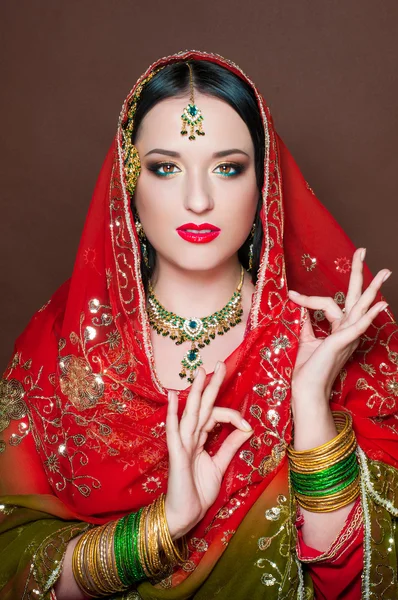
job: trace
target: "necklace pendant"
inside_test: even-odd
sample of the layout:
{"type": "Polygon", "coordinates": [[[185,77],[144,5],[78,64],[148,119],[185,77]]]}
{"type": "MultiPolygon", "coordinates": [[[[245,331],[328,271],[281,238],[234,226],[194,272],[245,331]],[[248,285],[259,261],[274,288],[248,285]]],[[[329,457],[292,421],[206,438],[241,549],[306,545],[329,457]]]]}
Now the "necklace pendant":
{"type": "Polygon", "coordinates": [[[198,348],[192,345],[192,347],[184,356],[181,362],[183,368],[180,374],[179,374],[182,378],[186,376],[186,371],[189,371],[189,376],[187,379],[188,382],[193,383],[194,379],[193,378],[193,374],[196,369],[203,364],[203,362],[198,348]]]}

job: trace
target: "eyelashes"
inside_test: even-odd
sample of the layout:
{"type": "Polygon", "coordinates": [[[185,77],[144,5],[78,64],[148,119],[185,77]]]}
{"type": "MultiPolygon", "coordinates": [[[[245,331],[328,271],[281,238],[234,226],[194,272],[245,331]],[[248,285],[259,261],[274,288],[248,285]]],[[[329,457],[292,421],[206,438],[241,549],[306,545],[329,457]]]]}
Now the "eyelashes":
{"type": "MultiPolygon", "coordinates": [[[[220,175],[225,178],[236,177],[243,173],[246,169],[246,166],[241,163],[231,162],[226,162],[218,165],[213,172],[220,175]],[[217,171],[218,169],[222,169],[222,171],[217,171]]],[[[178,166],[170,162],[156,162],[148,165],[147,169],[159,177],[170,177],[171,175],[175,175],[181,171],[178,166]]]]}

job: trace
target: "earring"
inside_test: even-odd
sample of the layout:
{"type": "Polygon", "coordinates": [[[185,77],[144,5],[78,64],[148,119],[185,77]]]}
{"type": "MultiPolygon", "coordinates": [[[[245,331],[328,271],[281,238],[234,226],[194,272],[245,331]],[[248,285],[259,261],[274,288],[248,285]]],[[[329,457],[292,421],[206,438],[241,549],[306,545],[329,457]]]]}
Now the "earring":
{"type": "Polygon", "coordinates": [[[255,223],[254,223],[251,229],[250,236],[251,241],[252,239],[249,249],[249,272],[252,272],[253,266],[253,240],[256,226],[255,223]]]}
{"type": "Polygon", "coordinates": [[[135,220],[135,225],[138,237],[139,237],[140,244],[141,250],[145,265],[149,268],[149,264],[148,253],[146,243],[147,239],[142,225],[137,214],[135,220]]]}

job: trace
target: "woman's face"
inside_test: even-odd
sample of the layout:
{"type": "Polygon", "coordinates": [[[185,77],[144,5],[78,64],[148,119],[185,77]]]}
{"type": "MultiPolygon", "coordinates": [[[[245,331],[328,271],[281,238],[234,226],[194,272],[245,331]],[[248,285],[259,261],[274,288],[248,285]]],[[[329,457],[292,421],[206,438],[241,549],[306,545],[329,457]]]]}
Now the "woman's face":
{"type": "Polygon", "coordinates": [[[201,271],[214,268],[232,259],[248,236],[254,220],[259,194],[256,182],[253,143],[247,126],[234,109],[224,102],[214,97],[195,93],[195,103],[202,112],[204,136],[197,136],[193,141],[181,135],[181,115],[190,98],[172,98],[161,101],[148,112],[142,121],[135,144],[138,150],[142,166],[134,197],[135,203],[145,234],[157,252],[158,267],[164,260],[181,269],[201,271]],[[186,231],[198,228],[219,230],[218,235],[186,231]]]}

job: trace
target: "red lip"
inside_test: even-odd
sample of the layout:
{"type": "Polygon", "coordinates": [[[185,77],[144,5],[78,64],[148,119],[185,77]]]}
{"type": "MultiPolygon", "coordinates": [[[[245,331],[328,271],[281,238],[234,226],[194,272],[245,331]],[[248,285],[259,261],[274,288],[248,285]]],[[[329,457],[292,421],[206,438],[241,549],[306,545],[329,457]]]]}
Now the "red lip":
{"type": "Polygon", "coordinates": [[[203,230],[220,231],[220,228],[208,223],[204,223],[199,225],[197,225],[193,223],[187,223],[177,228],[177,231],[183,230],[192,229],[200,231],[203,230]]]}
{"type": "Polygon", "coordinates": [[[177,228],[177,232],[180,237],[186,241],[193,243],[209,243],[219,235],[221,231],[220,228],[208,223],[198,225],[191,223],[187,223],[177,228]],[[195,232],[186,231],[189,229],[196,230],[195,232]],[[204,233],[204,230],[210,230],[210,232],[204,233]]]}

